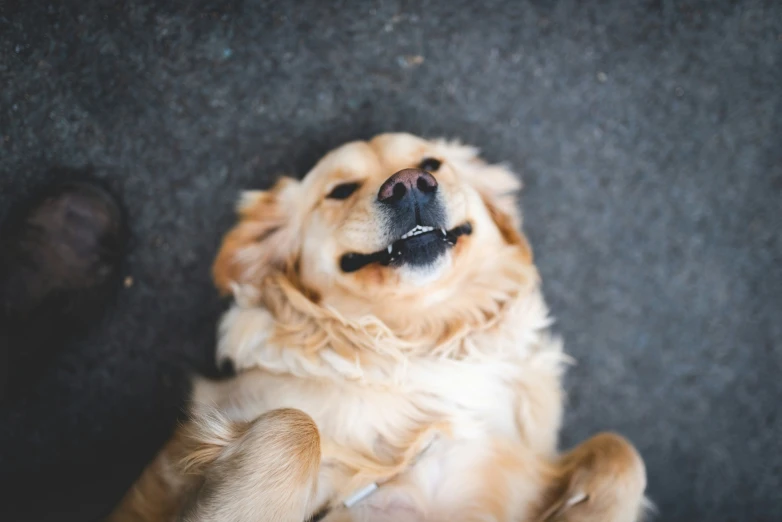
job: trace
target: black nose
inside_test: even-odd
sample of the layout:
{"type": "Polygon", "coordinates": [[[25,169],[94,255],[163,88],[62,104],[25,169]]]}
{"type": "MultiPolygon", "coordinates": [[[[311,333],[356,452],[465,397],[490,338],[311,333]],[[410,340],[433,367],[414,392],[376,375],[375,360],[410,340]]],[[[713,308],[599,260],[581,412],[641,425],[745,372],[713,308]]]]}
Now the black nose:
{"type": "Polygon", "coordinates": [[[429,173],[423,170],[415,168],[408,168],[400,171],[388,178],[379,189],[378,196],[378,201],[387,205],[396,206],[403,204],[407,201],[413,200],[420,205],[424,205],[430,201],[434,196],[437,190],[438,185],[436,179],[429,173]]]}

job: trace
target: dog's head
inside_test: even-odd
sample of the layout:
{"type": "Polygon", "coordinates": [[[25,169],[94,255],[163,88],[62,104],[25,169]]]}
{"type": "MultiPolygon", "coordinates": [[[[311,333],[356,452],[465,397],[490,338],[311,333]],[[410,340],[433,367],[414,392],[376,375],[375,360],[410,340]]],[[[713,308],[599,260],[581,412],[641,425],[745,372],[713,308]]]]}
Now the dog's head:
{"type": "Polygon", "coordinates": [[[213,268],[216,285],[223,293],[244,285],[259,287],[270,273],[289,274],[311,299],[348,317],[374,315],[391,325],[440,308],[447,309],[470,294],[469,287],[493,277],[512,249],[516,262],[531,264],[529,248],[519,232],[515,194],[520,186],[517,178],[502,166],[488,165],[477,157],[476,149],[443,141],[429,141],[406,134],[382,134],[367,142],[351,142],[327,154],[301,181],[283,177],[271,190],[244,193],[239,204],[239,224],[226,236],[213,268]]]}

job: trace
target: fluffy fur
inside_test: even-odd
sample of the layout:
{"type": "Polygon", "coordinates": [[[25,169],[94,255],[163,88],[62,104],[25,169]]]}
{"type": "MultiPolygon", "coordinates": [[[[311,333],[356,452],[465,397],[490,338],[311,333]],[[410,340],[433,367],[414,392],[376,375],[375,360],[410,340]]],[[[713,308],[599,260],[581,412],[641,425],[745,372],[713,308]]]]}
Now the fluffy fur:
{"type": "Polygon", "coordinates": [[[563,401],[561,379],[566,359],[560,341],[548,332],[550,321],[529,247],[522,233],[515,193],[520,184],[507,167],[483,163],[475,149],[453,142],[424,140],[405,134],[383,134],[368,142],[353,142],[331,152],[301,181],[284,178],[270,191],[245,193],[239,204],[239,223],[227,235],[213,267],[217,289],[234,296],[234,304],[221,321],[217,361],[231,361],[240,373],[226,382],[197,381],[189,422],[163,451],[115,513],[115,520],[303,521],[319,512],[326,521],[635,521],[643,514],[645,477],[643,461],[629,442],[614,434],[600,434],[562,455],[557,448],[563,401]],[[376,202],[378,187],[396,171],[418,165],[426,157],[443,162],[435,174],[450,229],[468,221],[474,230],[424,271],[374,264],[350,274],[339,270],[339,257],[348,252],[371,253],[390,243],[385,219],[376,202]],[[342,202],[325,197],[337,183],[358,182],[359,190],[342,202]],[[353,493],[373,482],[380,488],[350,509],[341,503],[353,493]]]}

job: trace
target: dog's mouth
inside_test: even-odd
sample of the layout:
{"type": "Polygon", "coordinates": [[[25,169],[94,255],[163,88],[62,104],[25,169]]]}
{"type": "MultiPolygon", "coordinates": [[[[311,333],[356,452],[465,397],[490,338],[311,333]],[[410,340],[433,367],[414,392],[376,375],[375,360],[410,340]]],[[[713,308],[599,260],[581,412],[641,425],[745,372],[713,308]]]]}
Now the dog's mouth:
{"type": "Polygon", "coordinates": [[[424,266],[431,265],[450,248],[454,246],[461,236],[472,234],[472,225],[467,222],[450,230],[418,225],[390,244],[384,249],[370,254],[348,253],[342,256],[340,260],[340,268],[347,273],[354,272],[368,265],[375,263],[385,266],[401,266],[406,264],[416,266],[424,266]]]}

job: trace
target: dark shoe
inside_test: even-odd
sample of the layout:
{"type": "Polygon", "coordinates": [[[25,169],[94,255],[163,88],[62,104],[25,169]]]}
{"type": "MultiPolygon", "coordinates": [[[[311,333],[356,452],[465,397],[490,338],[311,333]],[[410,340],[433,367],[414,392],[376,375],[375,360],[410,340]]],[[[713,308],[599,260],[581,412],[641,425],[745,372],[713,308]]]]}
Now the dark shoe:
{"type": "MultiPolygon", "coordinates": [[[[119,280],[119,271],[127,235],[122,211],[114,198],[98,186],[84,182],[72,182],[58,185],[34,196],[13,210],[0,230],[0,337],[0,344],[4,341],[9,394],[33,381],[36,374],[68,340],[85,332],[87,327],[99,319],[119,280]]],[[[0,365],[4,353],[0,345],[0,365]]]]}

